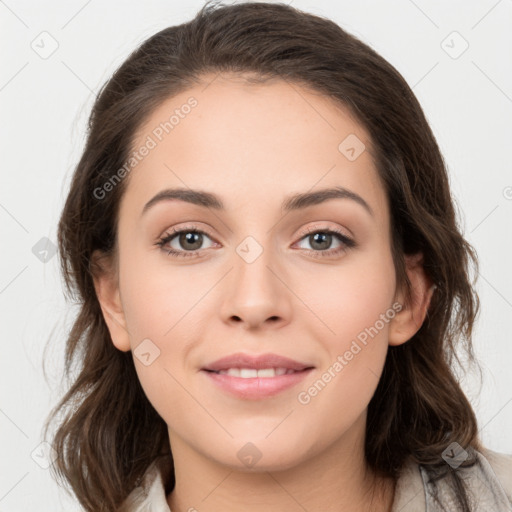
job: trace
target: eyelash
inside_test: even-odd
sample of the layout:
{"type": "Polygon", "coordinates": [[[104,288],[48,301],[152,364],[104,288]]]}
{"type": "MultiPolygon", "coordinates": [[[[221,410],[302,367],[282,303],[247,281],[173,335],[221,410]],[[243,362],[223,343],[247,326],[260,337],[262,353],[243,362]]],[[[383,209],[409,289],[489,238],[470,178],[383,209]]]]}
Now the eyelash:
{"type": "MultiPolygon", "coordinates": [[[[337,248],[322,251],[314,250],[307,250],[312,256],[321,258],[333,256],[352,248],[356,246],[356,242],[334,228],[330,229],[315,228],[308,230],[306,234],[301,237],[299,241],[313,234],[319,233],[326,234],[332,234],[345,246],[337,248]]],[[[211,238],[209,234],[193,226],[179,229],[171,228],[170,232],[161,237],[156,244],[158,246],[165,252],[173,257],[194,257],[202,250],[200,249],[193,251],[177,251],[171,248],[164,249],[164,246],[178,235],[184,233],[192,233],[205,235],[211,238]]]]}

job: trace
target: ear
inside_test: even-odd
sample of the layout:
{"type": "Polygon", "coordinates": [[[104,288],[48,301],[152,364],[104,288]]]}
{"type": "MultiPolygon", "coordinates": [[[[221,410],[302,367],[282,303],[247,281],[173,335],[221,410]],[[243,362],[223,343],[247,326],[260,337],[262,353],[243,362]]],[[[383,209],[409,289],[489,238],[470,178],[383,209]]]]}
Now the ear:
{"type": "Polygon", "coordinates": [[[400,345],[411,339],[414,335],[421,327],[426,316],[433,293],[436,287],[425,273],[423,266],[423,253],[419,253],[412,255],[405,255],[406,271],[412,287],[411,294],[411,303],[406,305],[405,294],[401,289],[395,297],[395,300],[401,304],[402,308],[390,322],[389,333],[389,345],[393,346],[400,345]]]}
{"type": "Polygon", "coordinates": [[[94,251],[92,258],[93,278],[95,290],[99,301],[104,318],[110,333],[113,344],[118,349],[125,352],[130,350],[130,344],[129,335],[126,326],[126,322],[120,296],[117,266],[112,261],[114,257],[104,254],[100,251],[94,251]]]}

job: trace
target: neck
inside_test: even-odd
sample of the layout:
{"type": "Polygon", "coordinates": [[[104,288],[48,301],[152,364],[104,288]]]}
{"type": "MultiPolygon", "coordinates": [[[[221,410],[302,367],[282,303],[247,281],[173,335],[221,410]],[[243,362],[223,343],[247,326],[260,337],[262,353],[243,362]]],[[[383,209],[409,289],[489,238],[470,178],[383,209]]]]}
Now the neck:
{"type": "Polygon", "coordinates": [[[254,468],[250,471],[220,464],[198,452],[182,439],[174,435],[170,435],[175,471],[176,484],[167,499],[171,512],[186,512],[204,510],[211,512],[228,512],[232,511],[257,512],[269,510],[273,512],[320,510],[324,512],[367,512],[387,512],[391,509],[394,496],[394,480],[374,474],[367,466],[364,455],[364,436],[351,434],[362,431],[354,428],[334,445],[330,445],[327,449],[311,458],[304,459],[288,469],[261,471],[254,468]]]}

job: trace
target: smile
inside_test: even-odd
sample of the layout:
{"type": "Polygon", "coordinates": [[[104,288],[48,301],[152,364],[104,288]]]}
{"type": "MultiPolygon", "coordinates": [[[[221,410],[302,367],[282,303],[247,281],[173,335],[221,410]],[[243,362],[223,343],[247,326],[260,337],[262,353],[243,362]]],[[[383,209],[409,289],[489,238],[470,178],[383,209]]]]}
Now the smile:
{"type": "Polygon", "coordinates": [[[303,379],[313,371],[313,367],[302,370],[295,370],[283,368],[268,368],[264,369],[238,368],[231,368],[227,370],[215,371],[203,370],[199,373],[203,374],[221,391],[237,398],[247,400],[259,400],[271,397],[276,395],[299,384],[303,379]]]}
{"type": "Polygon", "coordinates": [[[291,369],[283,368],[268,368],[264,369],[242,368],[230,368],[226,370],[221,370],[216,373],[223,375],[229,375],[234,377],[247,378],[269,378],[283,375],[288,374],[295,373],[295,370],[291,369]]]}

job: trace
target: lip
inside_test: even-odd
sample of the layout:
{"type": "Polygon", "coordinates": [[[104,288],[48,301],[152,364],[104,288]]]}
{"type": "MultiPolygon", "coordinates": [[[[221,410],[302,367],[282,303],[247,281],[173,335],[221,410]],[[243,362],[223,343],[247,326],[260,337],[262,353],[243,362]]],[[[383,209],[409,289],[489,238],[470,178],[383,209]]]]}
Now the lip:
{"type": "Polygon", "coordinates": [[[256,356],[240,353],[219,359],[201,370],[203,374],[222,390],[240,399],[253,400],[260,400],[274,396],[296,385],[312,372],[315,367],[275,354],[265,354],[256,356]],[[285,368],[295,372],[273,377],[261,377],[245,378],[224,374],[214,373],[217,371],[226,370],[230,368],[250,368],[254,369],[277,368],[285,368]]]}
{"type": "Polygon", "coordinates": [[[245,378],[237,377],[225,374],[219,374],[209,371],[203,370],[200,372],[204,374],[216,385],[222,390],[240,399],[253,400],[259,400],[271,397],[298,384],[309,374],[313,371],[313,367],[292,373],[274,377],[260,378],[245,378]]]}
{"type": "Polygon", "coordinates": [[[201,369],[205,370],[214,371],[226,370],[230,368],[249,368],[254,369],[277,368],[284,368],[293,370],[298,372],[308,368],[312,368],[313,365],[296,361],[286,357],[271,353],[262,354],[253,356],[249,354],[241,353],[236,353],[220,359],[219,359],[201,369]]]}

